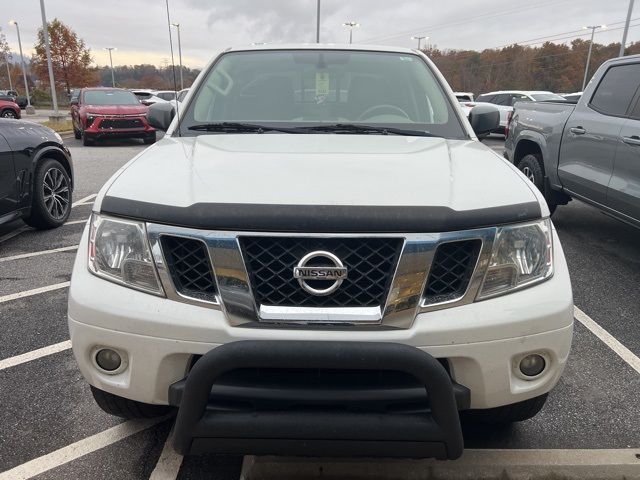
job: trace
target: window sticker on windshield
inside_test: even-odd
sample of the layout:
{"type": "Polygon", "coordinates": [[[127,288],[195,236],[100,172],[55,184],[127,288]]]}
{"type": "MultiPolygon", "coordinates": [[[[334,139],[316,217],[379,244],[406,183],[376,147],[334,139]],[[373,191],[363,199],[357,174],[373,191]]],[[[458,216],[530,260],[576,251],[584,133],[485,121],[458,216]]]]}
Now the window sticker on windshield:
{"type": "Polygon", "coordinates": [[[398,58],[400,58],[400,61],[411,62],[413,62],[414,59],[411,57],[402,56],[398,58]]]}
{"type": "Polygon", "coordinates": [[[329,74],[326,72],[316,72],[316,97],[321,96],[327,96],[329,93],[329,87],[330,83],[329,78],[329,74]]]}

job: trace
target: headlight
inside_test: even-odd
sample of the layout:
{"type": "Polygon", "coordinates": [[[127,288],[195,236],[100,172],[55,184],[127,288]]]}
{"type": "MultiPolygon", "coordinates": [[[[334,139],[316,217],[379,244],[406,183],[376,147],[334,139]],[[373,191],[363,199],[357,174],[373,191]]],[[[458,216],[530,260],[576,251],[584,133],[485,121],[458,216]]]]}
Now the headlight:
{"type": "Polygon", "coordinates": [[[160,284],[147,240],[145,224],[141,222],[109,218],[93,214],[91,220],[88,262],[89,270],[96,275],[120,284],[158,295],[164,295],[160,284]]]}
{"type": "Polygon", "coordinates": [[[505,293],[510,291],[537,283],[549,278],[553,273],[552,229],[550,220],[546,219],[542,221],[513,226],[500,227],[497,232],[492,255],[478,298],[482,299],[505,293]]]}

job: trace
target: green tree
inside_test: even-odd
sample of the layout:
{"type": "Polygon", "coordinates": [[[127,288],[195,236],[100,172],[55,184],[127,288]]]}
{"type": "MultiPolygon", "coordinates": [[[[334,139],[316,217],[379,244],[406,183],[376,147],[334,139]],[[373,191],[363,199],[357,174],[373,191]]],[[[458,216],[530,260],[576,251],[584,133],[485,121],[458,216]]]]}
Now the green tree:
{"type": "MultiPolygon", "coordinates": [[[[93,60],[90,49],[85,46],[85,42],[70,28],[56,18],[48,24],[47,28],[49,37],[53,71],[56,83],[64,87],[68,94],[73,87],[95,86],[99,81],[99,77],[95,68],[91,65],[93,60]]],[[[41,80],[48,78],[48,69],[43,31],[41,27],[38,31],[37,41],[34,46],[35,52],[32,58],[32,69],[41,80]]]]}

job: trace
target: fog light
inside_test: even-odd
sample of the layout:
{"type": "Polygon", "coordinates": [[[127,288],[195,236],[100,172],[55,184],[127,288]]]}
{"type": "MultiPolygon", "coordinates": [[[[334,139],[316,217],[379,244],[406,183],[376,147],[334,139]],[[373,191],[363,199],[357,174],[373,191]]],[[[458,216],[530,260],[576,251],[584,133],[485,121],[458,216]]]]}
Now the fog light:
{"type": "Polygon", "coordinates": [[[526,356],[520,361],[519,368],[522,374],[529,377],[533,377],[537,376],[543,372],[546,366],[546,362],[544,358],[540,355],[536,354],[532,354],[526,356]]]}
{"type": "Polygon", "coordinates": [[[98,366],[104,370],[111,372],[116,370],[121,367],[122,361],[121,356],[114,350],[105,348],[100,350],[96,354],[95,359],[98,366]]]}

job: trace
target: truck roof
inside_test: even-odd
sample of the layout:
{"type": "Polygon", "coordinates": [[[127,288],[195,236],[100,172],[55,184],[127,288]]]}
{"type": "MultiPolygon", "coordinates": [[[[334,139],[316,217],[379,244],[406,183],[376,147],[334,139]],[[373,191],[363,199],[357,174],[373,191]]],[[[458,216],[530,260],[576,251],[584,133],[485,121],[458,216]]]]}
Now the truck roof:
{"type": "Polygon", "coordinates": [[[270,44],[265,44],[251,45],[232,47],[227,48],[224,52],[239,51],[251,51],[274,50],[343,50],[363,51],[369,51],[414,54],[418,52],[416,49],[392,46],[352,44],[318,43],[314,43],[270,44]]]}

